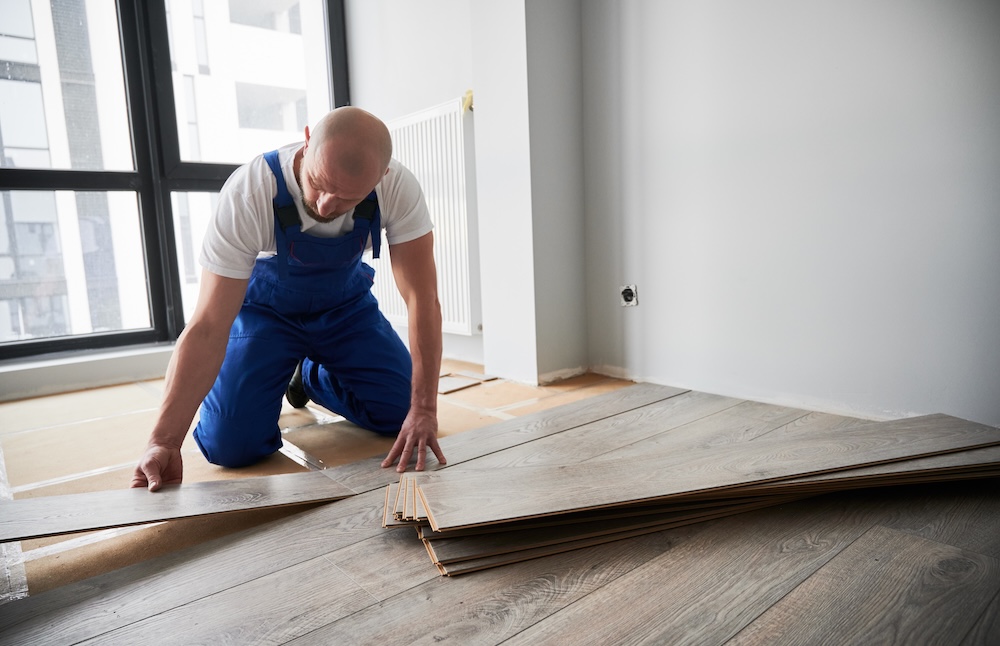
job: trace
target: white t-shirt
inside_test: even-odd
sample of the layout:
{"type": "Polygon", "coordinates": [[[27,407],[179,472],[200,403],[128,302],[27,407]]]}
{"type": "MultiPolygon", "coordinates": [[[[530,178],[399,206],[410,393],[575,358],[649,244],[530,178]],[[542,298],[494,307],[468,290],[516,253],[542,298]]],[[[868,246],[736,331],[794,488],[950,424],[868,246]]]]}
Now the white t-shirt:
{"type": "MultiPolygon", "coordinates": [[[[217,207],[206,229],[199,261],[205,269],[220,276],[241,279],[249,278],[258,256],[270,256],[276,253],[272,199],[276,193],[276,180],[262,154],[236,170],[223,186],[217,207]]],[[[413,174],[394,158],[387,173],[375,188],[381,210],[381,222],[388,244],[398,244],[416,239],[431,231],[433,227],[422,191],[413,174]]],[[[304,144],[300,142],[277,149],[279,160],[288,190],[297,208],[302,223],[301,230],[317,237],[338,237],[353,230],[353,210],[328,223],[321,223],[309,217],[303,209],[301,193],[294,176],[293,163],[295,154],[304,144]]]]}

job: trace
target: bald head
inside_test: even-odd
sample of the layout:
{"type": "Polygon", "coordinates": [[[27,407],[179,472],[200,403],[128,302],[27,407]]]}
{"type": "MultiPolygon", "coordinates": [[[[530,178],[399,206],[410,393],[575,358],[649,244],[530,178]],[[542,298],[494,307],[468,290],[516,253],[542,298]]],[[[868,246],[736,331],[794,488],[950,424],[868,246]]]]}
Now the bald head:
{"type": "Polygon", "coordinates": [[[294,162],[296,179],[302,192],[303,205],[308,215],[317,221],[328,222],[350,210],[371,192],[387,173],[392,151],[391,139],[385,124],[372,114],[355,107],[342,107],[326,114],[316,125],[312,132],[307,128],[305,149],[297,154],[294,162]]]}
{"type": "Polygon", "coordinates": [[[372,187],[381,178],[389,164],[392,152],[392,144],[388,129],[380,119],[361,109],[346,105],[327,113],[316,125],[311,134],[306,155],[314,157],[310,162],[331,165],[340,172],[356,178],[373,177],[372,187]]]}

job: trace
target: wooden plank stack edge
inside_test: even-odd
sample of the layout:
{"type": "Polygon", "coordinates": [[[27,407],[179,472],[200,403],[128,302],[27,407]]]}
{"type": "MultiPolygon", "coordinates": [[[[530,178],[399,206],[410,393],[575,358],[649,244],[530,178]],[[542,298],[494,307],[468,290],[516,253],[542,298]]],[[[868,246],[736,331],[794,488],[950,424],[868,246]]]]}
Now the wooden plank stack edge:
{"type": "MultiPolygon", "coordinates": [[[[837,429],[759,437],[755,440],[698,448],[670,439],[669,432],[612,457],[569,464],[483,468],[461,465],[427,473],[405,473],[385,490],[384,528],[414,527],[440,574],[456,575],[769,507],[820,494],[862,488],[993,477],[1000,475],[1000,429],[939,414],[837,429]]],[[[573,438],[566,437],[566,455],[573,455],[573,438]]]]}

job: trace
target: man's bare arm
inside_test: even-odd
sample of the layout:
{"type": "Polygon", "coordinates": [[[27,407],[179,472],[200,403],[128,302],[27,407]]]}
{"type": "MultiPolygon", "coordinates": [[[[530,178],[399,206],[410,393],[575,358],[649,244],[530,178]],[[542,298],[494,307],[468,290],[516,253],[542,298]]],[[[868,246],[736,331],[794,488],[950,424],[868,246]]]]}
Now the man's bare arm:
{"type": "Polygon", "coordinates": [[[426,449],[430,447],[441,464],[447,462],[437,442],[437,390],[442,350],[441,311],[438,299],[436,270],[433,253],[433,233],[428,233],[420,238],[391,247],[391,259],[395,282],[407,306],[409,343],[413,366],[411,404],[410,411],[393,446],[381,466],[388,467],[398,460],[397,471],[404,472],[412,456],[416,450],[416,470],[424,470],[426,449]]]}
{"type": "Polygon", "coordinates": [[[227,278],[203,270],[198,302],[192,318],[179,338],[167,370],[164,398],[145,452],[135,470],[131,487],[147,487],[154,492],[163,485],[180,483],[183,475],[180,449],[199,406],[213,384],[223,362],[231,326],[243,302],[248,280],[227,278]]]}

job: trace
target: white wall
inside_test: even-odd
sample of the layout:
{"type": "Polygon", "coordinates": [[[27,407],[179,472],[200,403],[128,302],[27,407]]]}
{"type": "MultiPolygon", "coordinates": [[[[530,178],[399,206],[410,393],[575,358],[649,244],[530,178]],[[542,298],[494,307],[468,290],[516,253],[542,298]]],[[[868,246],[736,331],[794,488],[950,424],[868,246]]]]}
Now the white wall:
{"type": "Polygon", "coordinates": [[[531,142],[529,133],[527,41],[524,0],[496,0],[489,2],[472,2],[472,20],[474,56],[476,162],[481,264],[485,370],[495,375],[534,384],[538,377],[534,247],[532,200],[531,142]]]}
{"type": "Polygon", "coordinates": [[[872,417],[941,412],[1000,426],[1000,99],[1000,2],[966,0],[881,1],[709,0],[583,1],[588,316],[590,361],[609,372],[711,392],[872,417]],[[621,282],[638,283],[640,306],[620,309],[612,296],[621,282]]]}
{"type": "Polygon", "coordinates": [[[588,368],[584,245],[583,170],[583,134],[581,8],[579,0],[547,0],[543,2],[525,2],[527,43],[532,217],[538,380],[544,382],[582,372],[588,368]]]}
{"type": "Polygon", "coordinates": [[[1000,4],[989,0],[814,0],[642,0],[401,2],[348,2],[354,102],[391,118],[475,89],[484,297],[485,364],[499,375],[528,382],[585,364],[611,374],[790,405],[877,418],[939,411],[1000,426],[1000,81],[1000,4]],[[618,306],[618,285],[635,282],[639,288],[639,308],[618,306]],[[584,212],[582,253],[578,222],[572,212],[584,212]],[[586,334],[586,352],[578,353],[577,334],[586,334]],[[583,183],[573,161],[583,157],[583,183]],[[578,39],[574,13],[582,12],[578,39]]]}
{"type": "Polygon", "coordinates": [[[588,366],[583,258],[581,53],[579,0],[554,0],[538,4],[522,0],[405,2],[400,0],[350,1],[346,7],[352,103],[390,120],[462,95],[467,88],[474,90],[478,217],[484,329],[482,339],[445,335],[445,356],[483,362],[488,373],[529,383],[581,372],[588,366]]]}
{"type": "MultiPolygon", "coordinates": [[[[467,90],[474,89],[472,53],[472,29],[469,0],[348,0],[345,4],[351,103],[389,121],[463,96],[467,90]]],[[[479,335],[472,336],[444,334],[444,353],[446,357],[483,363],[483,338],[479,335]]],[[[399,329],[400,337],[407,342],[405,330],[399,329]]],[[[377,271],[390,271],[388,267],[375,266],[377,271]]]]}
{"type": "Polygon", "coordinates": [[[375,113],[384,120],[392,120],[464,95],[465,91],[473,88],[470,0],[346,0],[345,11],[348,45],[349,75],[352,104],[375,113]]]}

